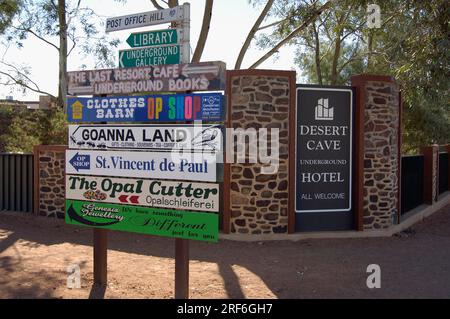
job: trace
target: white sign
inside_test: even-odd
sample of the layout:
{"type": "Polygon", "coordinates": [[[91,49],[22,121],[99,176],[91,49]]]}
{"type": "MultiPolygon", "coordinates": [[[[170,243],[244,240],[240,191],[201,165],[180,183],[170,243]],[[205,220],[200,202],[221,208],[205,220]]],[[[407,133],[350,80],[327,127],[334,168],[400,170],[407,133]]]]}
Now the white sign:
{"type": "Polygon", "coordinates": [[[66,174],[77,174],[99,176],[131,177],[160,179],[183,180],[217,182],[217,159],[215,154],[205,153],[197,153],[155,152],[133,151],[102,151],[80,150],[66,150],[66,174]]]}
{"type": "Polygon", "coordinates": [[[113,149],[148,150],[185,150],[218,152],[222,151],[222,131],[219,125],[150,125],[69,125],[69,148],[82,149],[113,149]]]}
{"type": "Polygon", "coordinates": [[[133,205],[149,207],[179,209],[191,211],[202,211],[219,212],[219,185],[211,183],[198,183],[178,181],[148,180],[84,176],[76,175],[66,175],[66,199],[133,205]]]}
{"type": "Polygon", "coordinates": [[[183,10],[183,6],[177,6],[177,7],[166,9],[153,11],[134,14],[110,18],[106,19],[106,32],[109,32],[122,30],[142,27],[167,23],[184,19],[183,10]]]}

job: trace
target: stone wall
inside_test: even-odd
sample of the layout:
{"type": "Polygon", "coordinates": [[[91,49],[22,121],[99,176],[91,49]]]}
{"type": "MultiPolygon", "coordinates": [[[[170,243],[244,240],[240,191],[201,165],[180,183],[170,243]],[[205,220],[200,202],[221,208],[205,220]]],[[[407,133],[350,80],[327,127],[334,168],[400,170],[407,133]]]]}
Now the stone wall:
{"type": "Polygon", "coordinates": [[[363,123],[364,131],[362,136],[363,140],[363,218],[362,222],[364,230],[388,229],[398,219],[399,191],[399,149],[400,143],[399,139],[400,121],[399,90],[397,85],[391,78],[361,75],[352,78],[352,84],[359,88],[361,113],[363,111],[363,123]]]}
{"type": "Polygon", "coordinates": [[[42,216],[57,218],[64,218],[65,206],[65,154],[66,146],[62,146],[52,145],[48,146],[42,145],[34,146],[35,172],[35,214],[42,216]]]}
{"type": "MultiPolygon", "coordinates": [[[[273,71],[266,75],[263,70],[247,75],[245,70],[240,73],[236,71],[228,74],[229,88],[228,96],[229,102],[228,127],[245,129],[252,128],[259,129],[265,127],[270,135],[273,128],[279,129],[279,144],[270,147],[278,147],[280,159],[278,171],[271,174],[261,174],[261,163],[234,163],[229,166],[230,182],[230,208],[230,229],[231,233],[255,234],[288,233],[289,189],[288,178],[289,134],[288,130],[289,122],[289,112],[292,101],[290,95],[291,89],[295,91],[295,72],[281,72],[277,74],[273,71]],[[294,88],[291,87],[294,82],[294,88]]],[[[245,143],[247,153],[249,143],[245,143]]]]}

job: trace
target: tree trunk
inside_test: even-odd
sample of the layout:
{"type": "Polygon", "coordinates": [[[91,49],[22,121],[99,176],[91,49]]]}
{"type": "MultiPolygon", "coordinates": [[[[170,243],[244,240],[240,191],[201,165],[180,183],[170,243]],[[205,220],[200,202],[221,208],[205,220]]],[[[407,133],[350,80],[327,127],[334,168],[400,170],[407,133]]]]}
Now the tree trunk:
{"type": "Polygon", "coordinates": [[[313,29],[315,40],[315,58],[316,70],[318,82],[321,85],[323,85],[323,82],[321,70],[320,50],[320,43],[318,31],[316,28],[316,26],[314,22],[313,24],[313,29]]]}
{"type": "Polygon", "coordinates": [[[64,0],[58,0],[58,7],[59,29],[60,42],[59,53],[59,81],[58,100],[57,98],[58,105],[63,107],[65,112],[67,111],[67,104],[66,100],[68,87],[67,86],[67,34],[66,11],[65,3],[67,2],[64,0]]]}
{"type": "Polygon", "coordinates": [[[211,18],[212,16],[213,0],[206,0],[205,8],[202,25],[201,32],[192,58],[192,62],[199,62],[201,58],[209,32],[211,18]]]}
{"type": "Polygon", "coordinates": [[[370,32],[368,35],[368,48],[367,65],[367,72],[370,72],[372,59],[373,47],[373,32],[370,32]]]}

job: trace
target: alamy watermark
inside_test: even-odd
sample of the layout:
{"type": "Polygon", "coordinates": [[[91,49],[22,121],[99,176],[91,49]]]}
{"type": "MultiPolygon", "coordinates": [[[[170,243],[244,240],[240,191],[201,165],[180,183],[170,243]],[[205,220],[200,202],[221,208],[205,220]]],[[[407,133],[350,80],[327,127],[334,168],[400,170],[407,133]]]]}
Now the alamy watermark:
{"type": "Polygon", "coordinates": [[[367,278],[366,283],[366,284],[369,289],[380,288],[381,288],[381,267],[377,264],[369,264],[367,267],[366,272],[370,274],[367,278]]]}
{"type": "Polygon", "coordinates": [[[67,281],[67,288],[72,289],[80,289],[81,287],[81,275],[80,266],[77,264],[72,264],[67,267],[67,274],[68,272],[67,281]]]}
{"type": "Polygon", "coordinates": [[[367,27],[371,29],[377,28],[381,28],[381,9],[379,5],[375,4],[369,4],[366,11],[368,15],[367,16],[367,27]]]}

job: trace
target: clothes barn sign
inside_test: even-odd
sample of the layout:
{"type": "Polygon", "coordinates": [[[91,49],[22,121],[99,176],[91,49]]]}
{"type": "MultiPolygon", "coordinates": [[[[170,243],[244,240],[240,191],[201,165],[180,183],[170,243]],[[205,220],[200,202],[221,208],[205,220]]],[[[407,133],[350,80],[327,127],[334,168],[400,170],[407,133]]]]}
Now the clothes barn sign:
{"type": "MultiPolygon", "coordinates": [[[[98,176],[106,176],[129,177],[180,180],[204,181],[213,182],[218,181],[217,160],[218,156],[210,153],[186,153],[164,152],[124,151],[108,151],[66,150],[66,174],[78,174],[98,176]]],[[[223,161],[220,157],[218,161],[223,161]]]]}
{"type": "Polygon", "coordinates": [[[296,163],[296,197],[295,208],[297,213],[320,212],[340,212],[350,211],[352,207],[352,120],[353,100],[353,92],[351,88],[339,88],[299,86],[297,90],[296,163]]]}
{"type": "Polygon", "coordinates": [[[218,214],[212,213],[192,212],[177,210],[170,210],[145,207],[90,202],[73,200],[66,200],[66,211],[65,220],[67,224],[139,233],[153,235],[188,239],[211,242],[218,242],[218,214]]]}
{"type": "Polygon", "coordinates": [[[107,97],[79,98],[69,98],[67,102],[68,108],[68,122],[146,122],[191,121],[201,120],[204,121],[220,121],[224,119],[223,96],[221,93],[204,93],[202,94],[181,94],[159,95],[127,96],[107,97]]]}
{"type": "Polygon", "coordinates": [[[69,199],[119,204],[177,209],[197,211],[219,212],[219,185],[210,183],[179,182],[158,180],[128,179],[71,175],[66,175],[66,198],[69,199]]]}
{"type": "Polygon", "coordinates": [[[225,62],[215,61],[217,62],[207,62],[187,64],[177,64],[119,69],[106,69],[79,71],[68,72],[69,83],[68,84],[68,91],[70,95],[81,95],[124,94],[148,92],[170,92],[193,91],[216,91],[224,89],[225,73],[225,62]]]}
{"type": "Polygon", "coordinates": [[[194,151],[217,152],[222,151],[222,128],[218,125],[69,125],[69,148],[88,149],[98,149],[115,150],[119,149],[142,150],[159,150],[164,151],[181,150],[194,151]]]}

